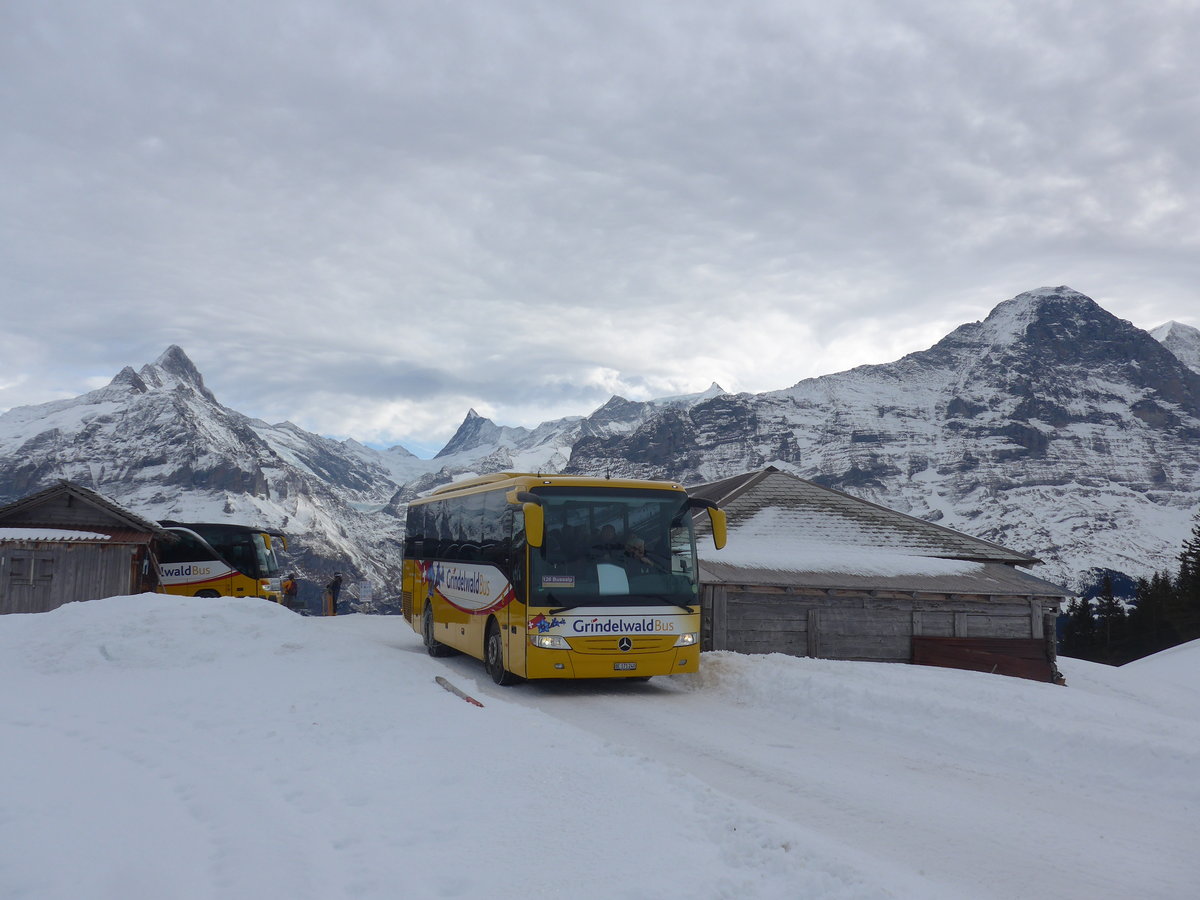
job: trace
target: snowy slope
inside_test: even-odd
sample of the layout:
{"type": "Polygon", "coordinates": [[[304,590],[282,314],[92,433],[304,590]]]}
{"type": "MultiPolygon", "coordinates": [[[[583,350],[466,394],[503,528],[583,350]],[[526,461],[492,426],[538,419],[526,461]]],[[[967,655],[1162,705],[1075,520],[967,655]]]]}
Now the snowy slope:
{"type": "MultiPolygon", "coordinates": [[[[64,478],[100,491],[143,517],[184,521],[234,521],[282,529],[289,536],[291,552],[285,563],[311,582],[322,583],[336,568],[373,581],[376,598],[395,597],[404,502],[422,492],[468,474],[506,470],[556,471],[566,466],[583,420],[579,416],[548,422],[533,429],[500,427],[470,410],[459,431],[435,459],[420,459],[398,446],[381,452],[352,440],[338,441],[310,433],[289,422],[270,424],[224,407],[205,385],[202,376],[182,349],[174,345],[139,371],[127,366],[107,386],[76,398],[11,410],[0,416],[0,505],[21,498],[64,478]]],[[[687,407],[720,391],[716,385],[701,394],[633,405],[637,416],[658,407],[687,407]]]]}
{"type": "Polygon", "coordinates": [[[756,395],[719,396],[683,411],[668,410],[645,421],[633,433],[580,440],[572,452],[571,469],[581,471],[620,460],[613,474],[641,474],[699,484],[772,464],[820,483],[1046,560],[1035,574],[1061,584],[1076,585],[1080,572],[1097,566],[1145,576],[1172,564],[1200,502],[1200,378],[1159,342],[1068,287],[1033,290],[999,304],[985,320],[961,326],[932,347],[892,362],[806,380],[788,389],[756,395]]]}
{"type": "Polygon", "coordinates": [[[173,347],[137,372],[126,367],[107,386],[77,398],[11,410],[0,416],[0,504],[19,499],[64,478],[101,492],[144,518],[186,521],[231,521],[283,529],[293,540],[292,564],[316,580],[338,567],[385,582],[397,564],[400,523],[392,516],[362,514],[361,508],[381,508],[396,490],[388,469],[375,458],[287,423],[271,426],[222,406],[206,387],[201,376],[181,348],[173,347]]]}
{"type": "Polygon", "coordinates": [[[7,763],[0,771],[0,896],[61,900],[148,897],[424,898],[493,896],[500,898],[952,898],[1075,897],[1191,900],[1200,871],[1194,848],[1200,766],[1200,644],[1188,645],[1119,670],[1064,659],[1068,688],[949,669],[706,653],[700,674],[638,684],[528,683],[502,689],[485,680],[480,663],[461,657],[431,660],[405,622],[395,617],[302,618],[265,602],[142,596],[69,605],[48,614],[0,616],[0,736],[7,763]],[[479,697],[485,708],[469,706],[433,683],[439,674],[479,697]]]}
{"type": "Polygon", "coordinates": [[[1200,373],[1200,329],[1173,321],[1170,321],[1154,329],[1149,334],[1159,341],[1194,372],[1200,373]]]}

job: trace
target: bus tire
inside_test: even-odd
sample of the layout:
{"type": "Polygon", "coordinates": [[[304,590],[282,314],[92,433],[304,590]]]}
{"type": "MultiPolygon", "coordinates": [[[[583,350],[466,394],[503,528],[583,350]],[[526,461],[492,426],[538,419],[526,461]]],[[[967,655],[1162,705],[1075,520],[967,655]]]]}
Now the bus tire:
{"type": "Polygon", "coordinates": [[[451,654],[452,648],[448,647],[434,638],[434,622],[431,604],[425,604],[422,616],[422,636],[428,655],[432,657],[444,657],[451,654]]]}
{"type": "Polygon", "coordinates": [[[514,684],[520,679],[505,668],[503,656],[503,645],[500,630],[497,624],[494,620],[489,623],[486,634],[484,646],[484,659],[486,671],[495,683],[502,686],[514,684]]]}
{"type": "Polygon", "coordinates": [[[198,591],[195,595],[196,597],[205,598],[216,598],[222,596],[217,591],[206,589],[198,591]]]}

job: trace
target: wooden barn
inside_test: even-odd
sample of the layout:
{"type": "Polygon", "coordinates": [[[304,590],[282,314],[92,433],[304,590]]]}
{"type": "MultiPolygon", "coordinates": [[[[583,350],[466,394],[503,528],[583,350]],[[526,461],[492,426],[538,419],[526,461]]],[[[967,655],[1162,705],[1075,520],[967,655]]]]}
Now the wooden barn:
{"type": "Polygon", "coordinates": [[[154,562],[154,547],[157,541],[173,541],[175,537],[155,524],[141,518],[91,490],[65,481],[0,509],[0,613],[25,613],[50,611],[66,603],[157,590],[157,568],[154,562]]]}
{"type": "Polygon", "coordinates": [[[715,501],[727,512],[729,533],[727,548],[714,552],[710,542],[702,542],[701,565],[704,649],[759,653],[775,652],[819,658],[918,663],[993,672],[1052,682],[1057,674],[1053,624],[1068,590],[1022,571],[1038,559],[880,506],[770,468],[688,488],[690,494],[715,501]]]}

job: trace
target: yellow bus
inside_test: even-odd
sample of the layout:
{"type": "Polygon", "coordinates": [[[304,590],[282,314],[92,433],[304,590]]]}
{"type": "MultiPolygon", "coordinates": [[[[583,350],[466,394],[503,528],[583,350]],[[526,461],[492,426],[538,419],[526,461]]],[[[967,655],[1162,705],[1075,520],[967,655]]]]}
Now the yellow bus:
{"type": "Polygon", "coordinates": [[[158,523],[179,539],[160,548],[158,563],[160,586],[165,593],[204,597],[229,596],[253,596],[281,603],[280,568],[275,552],[275,543],[286,549],[286,539],[281,532],[258,527],[225,523],[185,523],[167,520],[158,523]]]}
{"type": "Polygon", "coordinates": [[[522,679],[637,678],[698,671],[700,649],[700,615],[693,510],[707,507],[717,548],[725,541],[725,514],[709,501],[690,497],[680,484],[570,476],[503,473],[456,482],[408,504],[402,586],[402,611],[433,657],[457,651],[482,659],[489,676],[499,685],[522,679]]]}

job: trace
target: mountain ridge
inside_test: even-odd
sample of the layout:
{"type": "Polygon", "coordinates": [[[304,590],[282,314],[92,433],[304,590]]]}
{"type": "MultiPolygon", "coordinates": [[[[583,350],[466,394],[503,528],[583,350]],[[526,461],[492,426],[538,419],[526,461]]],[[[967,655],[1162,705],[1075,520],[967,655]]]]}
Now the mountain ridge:
{"type": "Polygon", "coordinates": [[[403,506],[415,496],[464,475],[509,470],[625,475],[697,483],[768,465],[1047,560],[1036,574],[1069,584],[1085,568],[1108,567],[1141,576],[1171,563],[1200,501],[1200,375],[1171,349],[1171,341],[1185,353],[1192,328],[1171,323],[1149,334],[1114,316],[1081,293],[1062,286],[1035,289],[999,303],[982,321],[962,324],[932,346],[887,363],[860,366],[759,394],[728,394],[716,384],[696,394],[638,402],[615,395],[588,415],[551,420],[532,428],[498,425],[471,408],[457,431],[433,459],[419,459],[401,447],[381,450],[311,434],[290,422],[269,424],[221,406],[183,349],[173,344],[151,365],[122,368],[105,387],[73,398],[0,414],[0,502],[10,502],[65,476],[153,518],[241,517],[297,534],[300,562],[315,574],[342,568],[392,586],[397,578],[403,506]]]}

